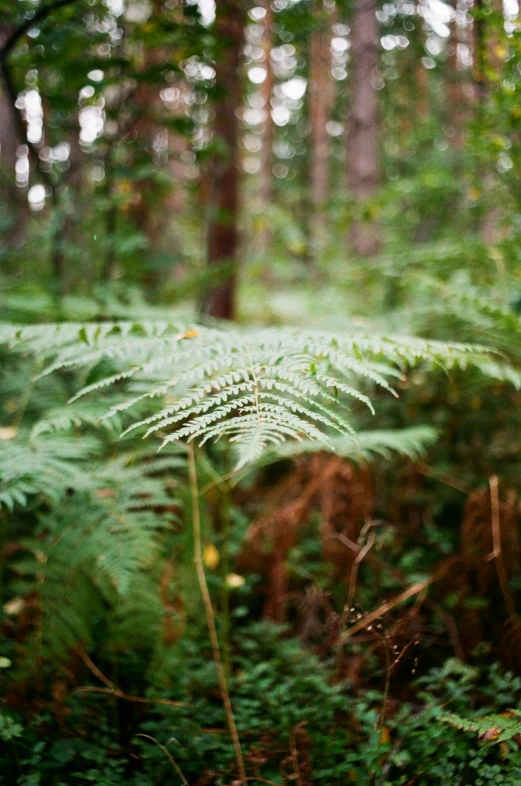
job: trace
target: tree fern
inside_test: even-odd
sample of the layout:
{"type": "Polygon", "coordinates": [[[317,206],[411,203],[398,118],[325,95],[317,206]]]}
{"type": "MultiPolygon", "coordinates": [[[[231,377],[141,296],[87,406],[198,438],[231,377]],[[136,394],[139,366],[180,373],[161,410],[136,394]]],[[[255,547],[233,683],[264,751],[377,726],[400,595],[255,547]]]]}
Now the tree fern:
{"type": "Polygon", "coordinates": [[[287,328],[269,329],[236,329],[181,326],[165,322],[69,324],[23,328],[3,327],[3,338],[13,347],[52,359],[44,374],[61,369],[89,369],[90,379],[74,398],[89,394],[100,395],[107,387],[125,385],[123,400],[107,409],[107,419],[137,407],[143,400],[157,401],[156,411],[147,417],[134,420],[125,432],[140,428],[146,436],[158,433],[164,445],[177,440],[204,442],[225,437],[239,447],[237,468],[258,459],[269,445],[279,445],[288,440],[310,440],[332,449],[331,434],[355,437],[352,409],[362,404],[372,410],[375,392],[379,389],[396,394],[392,386],[403,379],[407,368],[422,362],[448,369],[482,364],[484,371],[491,358],[484,348],[415,338],[356,332],[347,335],[318,331],[301,331],[287,328]]]}

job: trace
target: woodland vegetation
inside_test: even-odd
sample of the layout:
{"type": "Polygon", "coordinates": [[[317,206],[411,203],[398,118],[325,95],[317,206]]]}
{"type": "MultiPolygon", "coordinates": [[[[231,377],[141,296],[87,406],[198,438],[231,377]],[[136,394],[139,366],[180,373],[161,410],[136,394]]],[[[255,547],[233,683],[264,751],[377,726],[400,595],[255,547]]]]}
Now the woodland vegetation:
{"type": "Polygon", "coordinates": [[[9,786],[165,786],[245,786],[249,783],[304,786],[520,786],[521,777],[521,545],[519,537],[521,450],[521,33],[518,0],[72,0],[0,0],[0,783],[9,786]]]}

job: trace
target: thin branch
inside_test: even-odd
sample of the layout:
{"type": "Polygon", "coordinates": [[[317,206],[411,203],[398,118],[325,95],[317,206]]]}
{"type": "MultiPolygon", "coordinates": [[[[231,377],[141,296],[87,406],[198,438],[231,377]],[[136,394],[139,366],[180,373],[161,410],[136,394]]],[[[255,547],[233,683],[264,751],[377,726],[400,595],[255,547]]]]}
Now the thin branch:
{"type": "Polygon", "coordinates": [[[182,781],[183,786],[189,786],[188,782],[179,767],[170,753],[167,748],[158,741],[158,740],[151,736],[143,733],[139,733],[135,736],[144,738],[154,742],[165,754],[173,766],[182,781]]]}
{"type": "Polygon", "coordinates": [[[383,615],[408,599],[422,592],[430,585],[438,580],[445,574],[445,570],[441,570],[423,581],[415,583],[391,600],[384,603],[375,610],[362,618],[340,636],[340,643],[344,642],[355,634],[377,620],[383,615]]]}
{"type": "Polygon", "coordinates": [[[472,486],[464,480],[448,473],[440,471],[435,468],[428,465],[422,461],[416,462],[416,468],[419,473],[427,477],[431,477],[446,485],[455,489],[466,495],[470,495],[472,491],[472,486]]]}
{"type": "Polygon", "coordinates": [[[103,688],[91,686],[82,687],[75,690],[74,693],[79,693],[94,692],[107,694],[122,699],[133,702],[145,704],[159,704],[169,706],[185,706],[184,702],[180,702],[166,699],[150,699],[146,697],[140,697],[127,694],[122,691],[107,677],[102,672],[93,662],[88,655],[83,649],[79,649],[78,653],[85,664],[96,677],[108,687],[103,688]]]}
{"type": "Polygon", "coordinates": [[[53,182],[47,171],[41,169],[38,147],[28,139],[27,132],[27,128],[20,111],[16,106],[16,102],[18,97],[18,92],[14,84],[6,56],[0,53],[0,76],[4,84],[5,91],[13,108],[13,115],[20,138],[27,146],[42,179],[49,188],[53,189],[53,182]]]}
{"type": "Polygon", "coordinates": [[[0,49],[0,58],[3,62],[7,56],[21,38],[32,28],[39,22],[45,18],[54,11],[62,7],[78,2],[80,0],[55,0],[55,2],[42,7],[29,19],[28,19],[15,30],[0,49]]]}
{"type": "Polygon", "coordinates": [[[187,706],[184,702],[158,698],[159,699],[135,696],[124,693],[116,688],[106,688],[91,686],[79,687],[73,691],[74,694],[83,693],[102,693],[120,699],[136,703],[145,704],[156,704],[166,706],[171,706],[178,707],[187,706]]]}
{"type": "Polygon", "coordinates": [[[297,750],[294,730],[293,728],[291,732],[290,743],[290,747],[291,757],[294,769],[294,773],[295,781],[297,786],[303,786],[299,763],[298,758],[298,752],[297,750]]]}
{"type": "MultiPolygon", "coordinates": [[[[448,631],[455,653],[459,660],[465,661],[465,654],[460,641],[456,625],[450,614],[439,604],[427,597],[425,600],[425,605],[438,615],[445,625],[448,631]]],[[[405,584],[407,580],[405,575],[398,569],[390,566],[382,561],[375,555],[367,551],[366,553],[367,561],[377,570],[386,572],[390,575],[398,582],[405,584]]],[[[361,547],[341,533],[334,533],[334,537],[360,555],[361,547]]],[[[342,630],[343,625],[339,623],[339,629],[342,630]]],[[[349,610],[349,608],[346,603],[346,609],[349,610]]],[[[347,621],[347,614],[345,618],[347,621]]]]}
{"type": "Polygon", "coordinates": [[[80,1],[78,0],[56,0],[56,1],[39,9],[32,18],[25,21],[9,36],[0,50],[0,75],[4,84],[5,90],[14,110],[14,118],[20,137],[26,144],[33,158],[42,180],[53,191],[54,183],[48,172],[41,168],[38,147],[27,138],[27,128],[20,111],[16,106],[18,92],[14,83],[8,61],[9,54],[23,36],[39,22],[48,17],[53,11],[80,1]]]}

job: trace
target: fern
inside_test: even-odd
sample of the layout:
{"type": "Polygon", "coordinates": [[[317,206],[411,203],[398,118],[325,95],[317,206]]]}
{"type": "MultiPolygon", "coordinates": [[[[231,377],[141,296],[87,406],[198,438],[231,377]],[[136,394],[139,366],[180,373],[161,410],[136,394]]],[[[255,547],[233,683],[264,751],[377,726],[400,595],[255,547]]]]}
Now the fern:
{"type": "Polygon", "coordinates": [[[485,742],[503,742],[521,736],[521,711],[512,709],[503,714],[493,714],[473,719],[463,718],[458,715],[450,713],[441,716],[440,720],[454,727],[463,731],[472,733],[476,735],[485,742]]]}
{"type": "Polygon", "coordinates": [[[57,432],[66,432],[76,428],[88,426],[98,429],[102,423],[109,430],[117,429],[117,423],[101,420],[106,410],[106,404],[102,401],[97,402],[80,402],[64,407],[55,407],[46,412],[42,418],[32,427],[31,434],[33,439],[45,434],[51,434],[57,432]]]}
{"type": "MultiPolygon", "coordinates": [[[[357,433],[355,443],[352,439],[340,436],[331,438],[331,444],[335,453],[359,464],[371,462],[377,457],[388,459],[394,454],[404,456],[413,460],[419,458],[437,439],[437,432],[432,428],[425,426],[417,426],[403,429],[391,430],[362,431],[357,433]]],[[[311,441],[304,441],[297,444],[287,443],[272,451],[267,451],[260,460],[265,464],[284,458],[290,458],[303,453],[315,452],[320,449],[320,445],[311,441]]]]}
{"type": "MultiPolygon", "coordinates": [[[[108,419],[105,416],[107,412],[107,407],[115,406],[120,402],[120,398],[107,395],[99,400],[88,400],[75,401],[66,405],[51,407],[45,411],[43,415],[33,426],[31,430],[31,440],[44,435],[74,430],[82,432],[87,427],[101,433],[104,437],[121,432],[125,427],[129,417],[125,418],[125,411],[108,419]]],[[[140,405],[136,405],[136,410],[141,411],[143,416],[147,415],[151,407],[145,399],[140,405]]]]}
{"type": "MultiPolygon", "coordinates": [[[[432,329],[432,319],[436,319],[435,328],[439,336],[439,326],[464,336],[466,340],[490,344],[517,361],[521,360],[519,352],[521,337],[521,320],[519,314],[499,297],[489,290],[483,290],[467,281],[462,282],[455,277],[448,283],[439,280],[423,272],[414,276],[415,285],[415,297],[413,303],[407,305],[406,312],[398,312],[397,316],[402,322],[405,317],[412,319],[416,330],[432,329]]],[[[498,358],[490,358],[481,368],[489,377],[512,384],[516,389],[521,389],[521,371],[511,365],[498,362],[498,358]]]]}
{"type": "Polygon", "coordinates": [[[152,415],[132,422],[125,433],[139,429],[147,436],[159,433],[163,446],[178,440],[204,442],[226,437],[240,449],[236,469],[258,459],[268,447],[292,440],[316,442],[333,450],[332,433],[355,439],[352,409],[362,404],[372,411],[374,394],[379,389],[396,395],[393,385],[402,380],[407,369],[421,362],[447,369],[482,365],[485,371],[492,358],[485,348],[409,337],[389,336],[358,332],[347,335],[316,331],[300,331],[288,328],[240,330],[223,328],[189,327],[163,322],[128,323],[68,324],[23,328],[3,326],[3,338],[14,348],[47,357],[55,355],[44,374],[61,369],[88,368],[92,381],[83,387],[74,398],[89,394],[99,395],[108,387],[126,385],[125,399],[107,409],[106,418],[112,418],[139,405],[145,400],[159,402],[152,415]]]}
{"type": "Polygon", "coordinates": [[[45,651],[60,655],[80,641],[87,643],[92,639],[96,617],[107,607],[116,609],[123,600],[128,607],[139,605],[135,593],[152,596],[158,593],[154,572],[164,558],[163,540],[175,519],[174,510],[180,509],[181,503],[172,492],[172,480],[179,471],[184,471],[186,463],[183,455],[175,450],[159,458],[148,451],[125,453],[111,460],[87,464],[82,468],[83,484],[71,490],[50,513],[40,513],[34,536],[18,539],[23,556],[14,561],[12,569],[18,577],[12,586],[22,597],[37,593],[41,616],[40,628],[45,651]]]}
{"type": "Polygon", "coordinates": [[[91,478],[85,472],[82,463],[93,456],[98,451],[98,443],[94,438],[86,437],[79,440],[66,436],[49,438],[42,437],[34,439],[31,443],[19,439],[11,441],[3,441],[0,453],[0,505],[12,509],[17,505],[25,506],[30,498],[40,494],[56,502],[63,496],[68,488],[73,488],[86,490],[90,484],[91,478]]]}

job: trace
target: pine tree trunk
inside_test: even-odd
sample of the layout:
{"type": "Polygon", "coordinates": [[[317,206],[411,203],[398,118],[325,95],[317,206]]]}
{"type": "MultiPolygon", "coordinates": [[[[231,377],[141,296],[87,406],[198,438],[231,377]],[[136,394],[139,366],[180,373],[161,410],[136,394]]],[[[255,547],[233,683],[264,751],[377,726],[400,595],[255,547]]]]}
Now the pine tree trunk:
{"type": "MultiPolygon", "coordinates": [[[[160,271],[152,265],[158,249],[159,242],[166,230],[166,222],[168,218],[164,209],[165,194],[159,195],[152,175],[148,174],[136,181],[129,212],[135,227],[146,237],[147,255],[152,262],[144,271],[141,281],[150,292],[157,294],[161,279],[160,271]]],[[[157,86],[144,79],[138,83],[132,98],[132,105],[137,117],[132,127],[135,140],[134,166],[139,166],[139,160],[154,162],[154,144],[156,136],[160,130],[156,116],[162,109],[161,100],[158,94],[157,86]]],[[[156,67],[164,60],[167,54],[165,46],[154,48],[145,48],[143,54],[143,70],[156,67]]],[[[117,208],[113,199],[113,214],[106,229],[113,233],[114,241],[117,224],[117,208]]],[[[159,0],[153,0],[150,7],[150,13],[157,17],[165,13],[159,0]]],[[[177,21],[178,10],[169,12],[173,21],[177,21]]],[[[113,273],[116,260],[112,262],[113,273]]]]}
{"type": "MultiPolygon", "coordinates": [[[[370,0],[357,0],[352,27],[352,100],[347,145],[348,184],[352,196],[357,203],[362,203],[372,197],[378,187],[380,171],[379,160],[380,146],[379,111],[377,95],[372,83],[378,56],[378,25],[375,13],[375,4],[370,0]]],[[[351,230],[351,244],[356,253],[367,256],[376,254],[380,246],[379,230],[375,221],[358,217],[353,223],[351,230]]]]}
{"type": "Polygon", "coordinates": [[[449,125],[451,132],[452,147],[457,150],[462,150],[465,140],[465,127],[468,121],[468,99],[465,93],[464,85],[465,77],[459,68],[457,51],[460,40],[460,29],[457,22],[453,19],[448,44],[447,69],[447,102],[449,109],[449,125]]]}
{"type": "MultiPolygon", "coordinates": [[[[155,176],[149,172],[135,182],[132,199],[127,211],[133,223],[146,239],[148,256],[153,261],[143,273],[142,282],[149,291],[157,295],[164,280],[172,268],[163,268],[153,264],[165,249],[171,256],[177,249],[176,240],[171,229],[171,218],[178,214],[186,198],[187,165],[182,159],[184,153],[188,151],[189,145],[185,136],[161,124],[161,117],[167,111],[170,118],[177,116],[183,118],[185,109],[184,95],[187,91],[187,83],[180,78],[170,86],[177,90],[177,96],[166,111],[159,94],[158,85],[145,79],[138,83],[131,98],[131,105],[136,118],[126,132],[131,132],[134,138],[134,167],[139,168],[140,161],[154,163],[158,170],[162,169],[170,175],[174,185],[159,185],[155,176]],[[157,151],[156,143],[161,143],[161,152],[157,151]]],[[[107,181],[107,195],[112,204],[107,215],[107,235],[112,237],[105,262],[103,276],[105,280],[110,280],[116,272],[116,235],[119,211],[112,183],[107,181]]],[[[142,64],[143,71],[156,68],[171,56],[171,41],[152,48],[144,48],[142,64]]],[[[184,25],[181,5],[166,12],[160,0],[152,0],[150,12],[156,19],[163,15],[171,24],[184,25]]],[[[115,99],[113,111],[118,116],[122,110],[123,93],[115,99]]]]}
{"type": "Polygon", "coordinates": [[[311,221],[311,241],[313,258],[323,250],[326,233],[325,205],[328,197],[329,187],[329,139],[326,126],[331,117],[334,100],[334,85],[331,74],[332,59],[331,54],[331,37],[332,13],[324,7],[323,0],[314,0],[314,14],[316,27],[311,36],[309,59],[310,63],[309,84],[309,112],[311,143],[310,183],[312,210],[311,221]]]}
{"type": "Polygon", "coordinates": [[[239,202],[239,183],[238,114],[241,104],[241,78],[239,70],[242,51],[244,30],[242,18],[245,5],[239,0],[220,0],[217,5],[216,34],[221,47],[216,60],[216,89],[220,94],[214,106],[215,114],[213,127],[216,152],[212,166],[212,184],[211,213],[209,222],[207,259],[209,271],[215,271],[220,283],[210,285],[203,299],[201,310],[204,315],[222,319],[233,320],[235,315],[235,295],[239,240],[238,224],[239,202]]]}
{"type": "MultiPolygon", "coordinates": [[[[504,61],[500,55],[501,34],[491,21],[491,15],[485,17],[485,12],[491,12],[503,18],[503,6],[501,0],[476,0],[475,8],[478,16],[474,21],[473,56],[477,106],[476,107],[478,122],[486,128],[488,121],[487,116],[493,96],[494,86],[499,80],[504,61]]],[[[501,212],[499,206],[494,203],[493,195],[497,181],[497,173],[492,166],[483,165],[483,171],[479,173],[485,202],[480,221],[480,233],[483,241],[488,245],[492,245],[500,239],[500,226],[501,212]]]]}
{"type": "Polygon", "coordinates": [[[262,131],[262,142],[260,180],[261,205],[265,213],[263,220],[260,245],[261,253],[267,253],[272,237],[268,212],[273,200],[273,157],[272,150],[273,146],[274,130],[271,112],[271,102],[273,94],[274,76],[271,61],[273,14],[270,1],[265,0],[263,4],[266,12],[263,22],[263,36],[264,66],[266,70],[266,77],[262,87],[262,92],[264,100],[265,118],[262,131]]]}
{"type": "MultiPolygon", "coordinates": [[[[15,169],[17,161],[17,148],[23,141],[20,137],[15,108],[5,86],[1,60],[0,61],[0,188],[5,203],[11,206],[10,212],[13,225],[5,232],[2,245],[12,246],[17,244],[22,236],[27,217],[27,209],[22,206],[22,192],[18,193],[16,185],[16,176],[15,169]]],[[[0,49],[4,46],[10,35],[11,31],[8,26],[0,23],[0,49]]]]}

